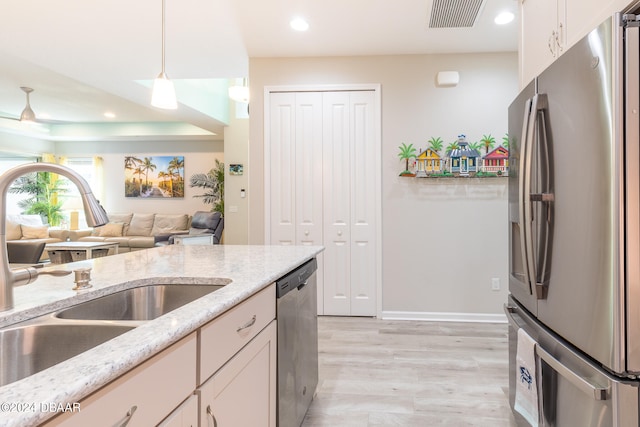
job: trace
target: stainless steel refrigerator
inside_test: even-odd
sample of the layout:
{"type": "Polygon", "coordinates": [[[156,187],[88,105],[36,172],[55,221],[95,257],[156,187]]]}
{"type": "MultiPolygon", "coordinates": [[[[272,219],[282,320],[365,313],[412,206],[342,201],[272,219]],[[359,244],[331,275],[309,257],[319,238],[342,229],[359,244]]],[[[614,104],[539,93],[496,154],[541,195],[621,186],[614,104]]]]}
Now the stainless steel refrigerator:
{"type": "MultiPolygon", "coordinates": [[[[517,331],[522,328],[534,342],[538,421],[541,426],[576,427],[605,426],[639,426],[640,324],[640,72],[640,16],[615,14],[568,50],[524,89],[509,108],[510,157],[509,161],[510,295],[504,310],[509,318],[510,400],[513,409],[517,383],[525,380],[515,360],[518,348],[517,331]]],[[[529,425],[518,412],[513,411],[520,425],[529,425]]]]}

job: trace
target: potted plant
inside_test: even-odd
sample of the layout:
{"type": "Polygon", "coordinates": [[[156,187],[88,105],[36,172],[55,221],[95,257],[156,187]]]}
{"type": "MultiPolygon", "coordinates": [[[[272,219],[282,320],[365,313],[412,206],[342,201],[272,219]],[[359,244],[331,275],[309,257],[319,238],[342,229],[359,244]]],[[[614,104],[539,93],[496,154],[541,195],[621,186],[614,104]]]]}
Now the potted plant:
{"type": "Polygon", "coordinates": [[[405,166],[405,170],[400,173],[400,176],[410,176],[412,177],[416,175],[413,173],[409,170],[409,161],[411,158],[415,158],[416,150],[412,143],[407,146],[404,142],[399,147],[400,151],[398,155],[401,160],[405,160],[406,162],[405,166]]]}
{"type": "Polygon", "coordinates": [[[204,203],[213,205],[211,211],[218,212],[224,217],[224,178],[225,174],[224,163],[216,159],[215,162],[215,167],[205,174],[203,173],[195,174],[190,177],[190,187],[196,187],[203,188],[207,191],[201,195],[196,195],[192,197],[202,198],[204,203]]]}
{"type": "Polygon", "coordinates": [[[61,211],[62,207],[62,202],[58,200],[58,195],[67,192],[63,180],[56,178],[49,172],[38,172],[19,177],[10,187],[8,191],[15,194],[27,194],[31,197],[18,202],[18,206],[23,209],[24,214],[35,214],[39,215],[51,226],[59,226],[64,217],[61,211]]]}

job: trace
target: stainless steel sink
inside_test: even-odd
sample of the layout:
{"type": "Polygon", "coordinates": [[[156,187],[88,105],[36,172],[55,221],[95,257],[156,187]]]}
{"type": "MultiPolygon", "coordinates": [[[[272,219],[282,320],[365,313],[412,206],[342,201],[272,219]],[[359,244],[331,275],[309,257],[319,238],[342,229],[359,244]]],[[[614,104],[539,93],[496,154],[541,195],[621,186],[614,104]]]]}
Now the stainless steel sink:
{"type": "Polygon", "coordinates": [[[48,314],[34,318],[0,330],[0,387],[34,374],[73,357],[133,329],[142,323],[156,318],[221,288],[231,280],[219,279],[216,285],[159,284],[127,289],[48,314]]]}
{"type": "Polygon", "coordinates": [[[56,313],[56,317],[63,319],[102,320],[146,321],[154,319],[223,287],[225,285],[202,285],[169,284],[165,285],[153,285],[134,288],[121,291],[64,309],[56,313]]]}
{"type": "Polygon", "coordinates": [[[79,354],[120,335],[134,328],[134,325],[96,324],[79,324],[38,323],[0,329],[0,387],[34,374],[79,354]]]}

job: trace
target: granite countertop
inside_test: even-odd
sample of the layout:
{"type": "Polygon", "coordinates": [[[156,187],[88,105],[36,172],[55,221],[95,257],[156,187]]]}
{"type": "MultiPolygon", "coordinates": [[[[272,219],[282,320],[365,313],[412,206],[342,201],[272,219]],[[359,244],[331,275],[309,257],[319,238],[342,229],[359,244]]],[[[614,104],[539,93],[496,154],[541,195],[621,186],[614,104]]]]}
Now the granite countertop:
{"type": "Polygon", "coordinates": [[[286,273],[321,252],[323,247],[297,246],[240,246],[218,245],[210,246],[171,245],[61,265],[54,265],[46,269],[73,269],[91,267],[92,288],[82,291],[73,291],[74,274],[62,277],[40,276],[34,283],[14,289],[15,309],[0,313],[0,328],[120,290],[148,284],[216,284],[216,279],[230,279],[231,283],[223,288],[138,327],[77,356],[34,375],[0,388],[0,426],[18,426],[35,425],[57,414],[39,412],[40,403],[72,404],[111,381],[265,287],[286,273]],[[7,411],[7,404],[35,404],[36,411],[7,411]]]}

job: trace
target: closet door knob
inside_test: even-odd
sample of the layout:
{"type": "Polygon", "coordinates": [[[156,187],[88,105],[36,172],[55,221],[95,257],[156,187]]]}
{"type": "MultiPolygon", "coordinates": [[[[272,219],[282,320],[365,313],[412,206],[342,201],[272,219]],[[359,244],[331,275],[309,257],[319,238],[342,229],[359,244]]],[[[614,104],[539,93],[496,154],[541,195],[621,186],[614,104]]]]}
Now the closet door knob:
{"type": "Polygon", "coordinates": [[[343,232],[342,234],[342,231],[338,231],[337,234],[338,236],[342,236],[343,232]]]}

